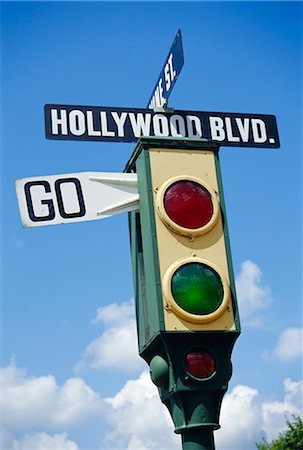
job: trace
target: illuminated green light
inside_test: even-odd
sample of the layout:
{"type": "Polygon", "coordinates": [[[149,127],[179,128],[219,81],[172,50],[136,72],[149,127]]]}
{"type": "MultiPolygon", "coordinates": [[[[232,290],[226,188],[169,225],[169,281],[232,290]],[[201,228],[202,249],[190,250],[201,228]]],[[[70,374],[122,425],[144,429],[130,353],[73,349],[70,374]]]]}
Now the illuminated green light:
{"type": "Polygon", "coordinates": [[[210,314],[219,308],[223,300],[224,292],[222,283],[219,275],[210,267],[204,264],[196,262],[192,262],[183,265],[176,270],[171,279],[171,289],[173,297],[178,306],[191,314],[202,315],[210,314]]]}

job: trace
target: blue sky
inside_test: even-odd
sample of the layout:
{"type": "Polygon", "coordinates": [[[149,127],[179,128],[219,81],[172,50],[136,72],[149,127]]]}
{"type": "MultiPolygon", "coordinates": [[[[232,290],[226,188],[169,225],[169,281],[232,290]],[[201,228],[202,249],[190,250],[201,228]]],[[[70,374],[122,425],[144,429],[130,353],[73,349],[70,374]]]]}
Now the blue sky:
{"type": "Polygon", "coordinates": [[[47,103],[145,108],[178,27],[182,30],[185,64],[170,97],[170,106],[182,110],[211,111],[274,114],[277,118],[281,149],[267,149],[222,147],[220,155],[234,268],[237,281],[242,330],[233,354],[234,373],[222,409],[221,419],[222,429],[214,434],[218,449],[251,450],[262,435],[272,440],[283,427],[287,415],[302,413],[300,390],[302,383],[302,302],[302,13],[302,2],[225,2],[1,2],[2,52],[2,118],[2,209],[1,213],[2,345],[1,377],[5,382],[3,437],[3,450],[75,450],[181,448],[179,438],[174,436],[170,422],[146,373],[147,368],[136,354],[132,277],[126,214],[99,221],[26,229],[21,227],[14,184],[15,178],[89,171],[122,172],[135,144],[45,140],[43,106],[47,103]]]}

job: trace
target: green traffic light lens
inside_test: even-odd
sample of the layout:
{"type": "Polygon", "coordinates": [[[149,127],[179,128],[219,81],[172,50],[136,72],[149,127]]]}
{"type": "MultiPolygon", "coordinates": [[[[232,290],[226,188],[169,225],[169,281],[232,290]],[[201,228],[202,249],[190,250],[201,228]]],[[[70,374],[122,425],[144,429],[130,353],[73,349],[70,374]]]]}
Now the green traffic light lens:
{"type": "Polygon", "coordinates": [[[223,301],[224,291],[220,276],[218,274],[215,270],[205,264],[193,262],[182,265],[176,270],[171,279],[171,290],[173,298],[179,307],[192,314],[201,315],[207,315],[217,310],[223,301]]]}

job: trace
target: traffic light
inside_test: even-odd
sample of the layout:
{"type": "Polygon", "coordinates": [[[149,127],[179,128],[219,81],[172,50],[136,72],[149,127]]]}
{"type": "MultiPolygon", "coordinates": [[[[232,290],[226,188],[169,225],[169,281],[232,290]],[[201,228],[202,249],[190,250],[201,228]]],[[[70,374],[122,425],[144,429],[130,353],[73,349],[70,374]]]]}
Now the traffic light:
{"type": "Polygon", "coordinates": [[[212,430],[219,428],[219,415],[221,402],[232,373],[231,354],[234,343],[240,333],[240,327],[221,179],[217,144],[198,140],[171,138],[141,138],[127,164],[125,172],[137,172],[140,201],[139,212],[129,212],[129,220],[138,332],[139,354],[149,363],[152,381],[157,385],[162,402],[168,407],[175,424],[175,432],[182,434],[184,449],[188,443],[201,438],[201,429],[210,431],[207,438],[211,440],[212,430]]]}

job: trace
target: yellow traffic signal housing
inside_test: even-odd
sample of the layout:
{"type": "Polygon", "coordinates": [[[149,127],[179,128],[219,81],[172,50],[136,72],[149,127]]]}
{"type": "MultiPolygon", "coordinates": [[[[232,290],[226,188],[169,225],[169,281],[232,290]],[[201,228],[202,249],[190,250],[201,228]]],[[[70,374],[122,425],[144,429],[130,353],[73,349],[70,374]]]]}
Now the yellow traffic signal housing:
{"type": "Polygon", "coordinates": [[[212,444],[212,430],[219,428],[219,414],[221,402],[232,373],[231,354],[235,341],[240,333],[240,327],[225,210],[217,144],[208,141],[170,138],[141,138],[127,164],[125,172],[137,172],[140,201],[140,210],[129,212],[129,220],[138,334],[139,353],[150,366],[151,378],[158,388],[162,402],[168,407],[174,421],[176,433],[181,433],[183,442],[203,442],[208,449],[212,444]],[[195,433],[201,428],[209,431],[205,434],[195,433]]]}
{"type": "MultiPolygon", "coordinates": [[[[220,203],[216,164],[215,160],[216,156],[213,151],[207,150],[175,149],[156,148],[149,151],[152,189],[153,188],[156,229],[164,311],[165,331],[184,330],[236,330],[234,309],[232,303],[232,295],[230,287],[230,272],[228,267],[226,247],[220,203]],[[195,288],[192,284],[196,276],[203,275],[203,270],[199,270],[199,266],[212,269],[219,276],[218,280],[222,286],[222,294],[216,309],[212,308],[211,302],[216,300],[202,297],[195,302],[209,302],[209,310],[199,314],[189,311],[196,308],[181,308],[180,303],[186,305],[190,300],[191,293],[183,293],[184,300],[178,303],[175,299],[172,291],[174,275],[178,269],[191,264],[197,266],[191,278],[187,268],[190,285],[186,287],[188,291],[195,288]],[[176,208],[182,208],[181,203],[184,197],[193,194],[199,195],[199,187],[210,196],[205,201],[211,203],[212,209],[209,220],[205,225],[190,227],[192,225],[181,226],[170,218],[165,208],[165,195],[172,186],[176,188],[178,182],[181,192],[176,194],[176,208]],[[187,181],[191,182],[189,187],[183,195],[182,189],[187,181]]],[[[199,286],[199,280],[198,285],[193,295],[203,294],[203,286],[199,286]]],[[[194,208],[199,208],[199,198],[192,200],[194,208]]],[[[205,283],[213,271],[209,270],[204,277],[205,283]]],[[[208,309],[197,305],[196,310],[208,309]]],[[[216,295],[212,288],[210,294],[216,295]]],[[[185,206],[185,215],[189,208],[185,206]]],[[[197,215],[202,211],[194,211],[197,215]]],[[[191,199],[185,198],[185,202],[191,199]]],[[[215,284],[215,279],[211,280],[215,284]]]]}
{"type": "Polygon", "coordinates": [[[140,213],[130,213],[130,225],[132,245],[137,308],[139,323],[148,322],[143,325],[145,340],[139,335],[140,347],[145,347],[159,331],[239,331],[240,329],[223,194],[218,155],[218,148],[215,144],[189,140],[141,138],[127,166],[127,171],[137,171],[140,200],[140,213]]]}

